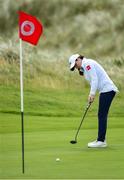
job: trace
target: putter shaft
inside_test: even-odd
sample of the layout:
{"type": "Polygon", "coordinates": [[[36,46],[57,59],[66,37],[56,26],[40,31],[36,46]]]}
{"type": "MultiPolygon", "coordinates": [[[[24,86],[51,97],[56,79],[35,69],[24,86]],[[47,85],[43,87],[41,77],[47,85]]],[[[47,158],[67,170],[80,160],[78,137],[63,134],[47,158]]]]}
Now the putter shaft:
{"type": "MultiPolygon", "coordinates": [[[[75,136],[75,140],[74,139],[73,142],[75,141],[77,143],[77,137],[80,129],[82,125],[84,119],[91,104],[92,103],[88,103],[88,106],[87,104],[86,109],[83,116],[77,131],[75,136]]],[[[72,140],[71,142],[72,144],[76,144],[74,143],[72,143],[72,140]]]]}

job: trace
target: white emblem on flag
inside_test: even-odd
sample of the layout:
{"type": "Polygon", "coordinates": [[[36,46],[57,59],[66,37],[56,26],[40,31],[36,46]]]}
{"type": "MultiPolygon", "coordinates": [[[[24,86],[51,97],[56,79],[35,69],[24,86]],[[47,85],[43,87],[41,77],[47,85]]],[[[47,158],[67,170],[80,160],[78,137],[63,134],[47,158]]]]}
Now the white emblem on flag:
{"type": "Polygon", "coordinates": [[[29,21],[24,21],[21,26],[21,33],[25,36],[29,36],[33,34],[35,30],[35,27],[33,23],[29,21]]]}

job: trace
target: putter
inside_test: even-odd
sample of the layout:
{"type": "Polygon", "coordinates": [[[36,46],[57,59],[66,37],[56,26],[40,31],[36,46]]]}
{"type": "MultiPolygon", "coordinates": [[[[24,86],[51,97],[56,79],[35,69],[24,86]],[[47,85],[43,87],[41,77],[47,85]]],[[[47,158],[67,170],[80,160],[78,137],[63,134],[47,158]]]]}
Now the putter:
{"type": "Polygon", "coordinates": [[[75,136],[75,140],[71,140],[70,143],[72,144],[76,144],[77,142],[77,137],[82,124],[85,117],[89,108],[91,104],[92,103],[88,103],[88,105],[87,105],[83,116],[80,124],[77,131],[75,136]]]}

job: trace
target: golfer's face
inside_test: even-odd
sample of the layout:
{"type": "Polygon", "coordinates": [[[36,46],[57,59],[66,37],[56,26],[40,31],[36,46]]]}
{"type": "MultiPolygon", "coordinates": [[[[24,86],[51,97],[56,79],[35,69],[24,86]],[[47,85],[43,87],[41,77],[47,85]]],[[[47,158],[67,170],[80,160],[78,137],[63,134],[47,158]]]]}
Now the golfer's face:
{"type": "Polygon", "coordinates": [[[81,60],[82,59],[78,58],[77,59],[75,62],[75,67],[76,69],[80,69],[81,67],[81,60]]]}

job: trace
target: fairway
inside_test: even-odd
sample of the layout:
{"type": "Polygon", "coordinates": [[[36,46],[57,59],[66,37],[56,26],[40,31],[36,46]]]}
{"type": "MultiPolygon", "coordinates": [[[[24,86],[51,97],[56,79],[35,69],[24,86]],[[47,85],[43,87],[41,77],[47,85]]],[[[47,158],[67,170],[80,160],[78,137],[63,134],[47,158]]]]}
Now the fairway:
{"type": "Polygon", "coordinates": [[[87,178],[91,179],[96,178],[100,179],[115,178],[124,178],[124,174],[123,170],[124,164],[124,142],[123,144],[124,135],[123,130],[124,126],[123,117],[109,117],[108,142],[109,146],[104,149],[87,149],[87,143],[95,138],[97,133],[96,119],[95,117],[87,116],[85,123],[84,123],[78,139],[78,144],[73,145],[68,142],[73,138],[80,119],[79,117],[55,117],[33,116],[26,115],[25,118],[25,174],[22,176],[21,167],[21,131],[20,127],[21,123],[20,119],[20,115],[12,114],[0,113],[0,124],[2,124],[1,145],[1,156],[0,166],[2,167],[0,177],[3,178],[10,178],[14,179],[19,178],[30,178],[53,179],[78,179],[87,178]],[[60,162],[56,162],[56,158],[60,158],[60,162]]]}

